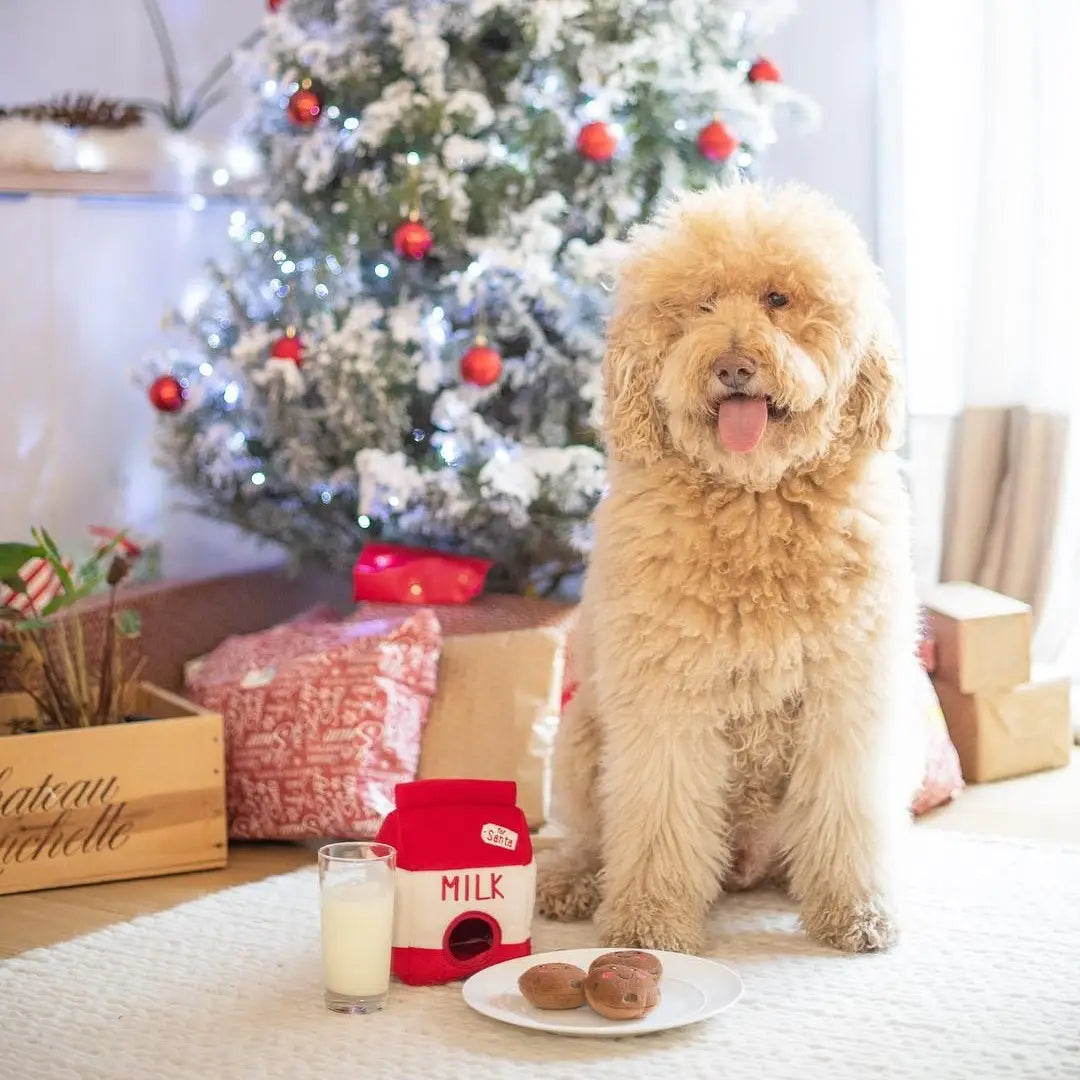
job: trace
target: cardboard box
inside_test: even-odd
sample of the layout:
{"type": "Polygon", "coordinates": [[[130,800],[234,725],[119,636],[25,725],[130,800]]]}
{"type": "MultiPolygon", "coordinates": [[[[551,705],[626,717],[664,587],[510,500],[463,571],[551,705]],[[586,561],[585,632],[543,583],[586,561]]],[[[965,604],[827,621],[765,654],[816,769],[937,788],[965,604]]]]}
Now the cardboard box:
{"type": "Polygon", "coordinates": [[[18,734],[19,720],[33,714],[33,701],[21,693],[0,694],[0,894],[214,868],[226,865],[227,851],[222,718],[157,687],[143,682],[129,706],[133,713],[156,719],[97,727],[18,734]]]}
{"type": "Polygon", "coordinates": [[[533,830],[548,820],[554,740],[559,721],[566,634],[553,626],[539,629],[446,637],[444,641],[437,691],[423,736],[418,774],[419,779],[454,778],[516,781],[518,803],[533,830]]]}
{"type": "Polygon", "coordinates": [[[1034,681],[1009,689],[965,694],[949,681],[936,677],[934,682],[953,744],[958,754],[964,779],[969,782],[991,781],[1068,765],[1071,750],[1070,685],[1069,677],[1039,673],[1034,681]]]}
{"type": "Polygon", "coordinates": [[[1031,609],[1027,604],[969,583],[953,582],[933,587],[924,597],[924,603],[929,613],[936,654],[935,676],[950,683],[961,692],[968,694],[1017,686],[1031,680],[1030,642],[1031,638],[1031,609]]]}

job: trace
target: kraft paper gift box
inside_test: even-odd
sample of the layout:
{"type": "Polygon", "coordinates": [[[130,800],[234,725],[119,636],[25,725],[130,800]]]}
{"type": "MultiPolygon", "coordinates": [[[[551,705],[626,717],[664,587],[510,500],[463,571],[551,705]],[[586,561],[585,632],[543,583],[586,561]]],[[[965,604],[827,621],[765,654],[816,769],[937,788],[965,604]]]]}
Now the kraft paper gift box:
{"type": "Polygon", "coordinates": [[[531,829],[538,829],[548,820],[553,746],[559,719],[565,648],[565,632],[557,627],[457,636],[444,639],[436,692],[422,740],[418,779],[463,778],[516,781],[518,805],[525,814],[531,829]]]}
{"type": "Polygon", "coordinates": [[[967,582],[950,582],[933,587],[922,597],[929,614],[936,653],[935,677],[948,683],[965,694],[1017,686],[1030,680],[1031,609],[1027,604],[967,582]]]}
{"type": "Polygon", "coordinates": [[[1033,681],[1012,688],[965,694],[947,680],[935,677],[935,685],[952,741],[957,749],[964,779],[970,782],[992,781],[1068,765],[1071,750],[1070,681],[1067,676],[1038,672],[1033,681]]]}

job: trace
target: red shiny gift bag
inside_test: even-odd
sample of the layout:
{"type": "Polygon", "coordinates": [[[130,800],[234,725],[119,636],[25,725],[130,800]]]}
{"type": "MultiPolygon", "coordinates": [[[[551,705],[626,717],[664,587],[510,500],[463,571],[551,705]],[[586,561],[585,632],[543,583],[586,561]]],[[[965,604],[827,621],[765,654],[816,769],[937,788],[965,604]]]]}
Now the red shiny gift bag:
{"type": "Polygon", "coordinates": [[[487,575],[493,565],[492,561],[473,557],[450,555],[432,550],[413,548],[401,545],[371,543],[363,548],[354,565],[354,600],[406,604],[465,604],[483,591],[487,575]]]}

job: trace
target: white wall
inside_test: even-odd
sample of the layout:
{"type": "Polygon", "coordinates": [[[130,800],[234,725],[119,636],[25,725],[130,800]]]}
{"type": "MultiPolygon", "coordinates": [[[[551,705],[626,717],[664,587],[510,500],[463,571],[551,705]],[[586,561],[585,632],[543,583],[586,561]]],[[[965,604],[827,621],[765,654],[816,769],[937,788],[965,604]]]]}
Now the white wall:
{"type": "MultiPolygon", "coordinates": [[[[161,313],[178,300],[206,257],[225,249],[225,206],[196,213],[180,202],[169,205],[83,199],[0,199],[0,325],[5,331],[0,360],[0,399],[6,418],[0,429],[0,539],[20,533],[32,522],[45,524],[66,542],[80,544],[90,523],[121,524],[164,538],[164,568],[169,575],[206,574],[273,557],[230,530],[176,510],[172,491],[152,464],[154,416],[141,393],[129,382],[128,371],[156,338],[161,313]]],[[[823,109],[823,127],[811,135],[785,131],[765,162],[765,176],[801,179],[828,192],[853,215],[873,243],[877,239],[875,164],[875,10],[887,0],[802,0],[800,13],[766,46],[789,82],[815,97],[823,109]]],[[[164,86],[160,62],[140,0],[0,0],[0,103],[16,103],[81,89],[112,96],[162,96],[164,86]]],[[[174,37],[185,84],[190,87],[218,57],[258,25],[266,0],[160,0],[174,37]]],[[[225,104],[199,130],[210,135],[225,130],[233,111],[225,104]]]]}
{"type": "MultiPolygon", "coordinates": [[[[109,97],[162,99],[165,95],[163,68],[142,0],[0,0],[0,103],[7,104],[44,100],[61,93],[83,91],[109,97]]],[[[221,57],[257,27],[266,9],[265,0],[158,0],[170,31],[181,72],[182,86],[189,91],[221,57]]],[[[226,130],[233,111],[227,101],[209,114],[198,130],[204,134],[218,134],[226,130]]]]}
{"type": "Polygon", "coordinates": [[[823,111],[821,128],[811,134],[795,134],[780,128],[780,141],[771,148],[762,165],[762,175],[777,179],[798,179],[826,192],[855,219],[873,247],[877,248],[878,230],[876,87],[878,64],[876,52],[877,10],[883,0],[801,0],[797,13],[764,47],[780,68],[786,82],[814,97],[823,111]]]}
{"type": "MultiPolygon", "coordinates": [[[[43,524],[74,552],[86,545],[88,525],[126,526],[136,533],[163,540],[163,570],[170,576],[205,575],[274,558],[233,530],[186,513],[165,477],[153,464],[155,413],[129,375],[159,339],[162,314],[180,301],[208,258],[226,253],[228,205],[214,200],[200,213],[179,200],[0,195],[0,320],[5,344],[0,353],[0,401],[6,418],[0,426],[0,540],[25,536],[30,524],[43,524]]],[[[163,73],[141,0],[47,0],[41,3],[0,0],[0,103],[11,104],[46,99],[63,92],[90,91],[103,96],[162,97],[163,73]]],[[[162,0],[186,86],[191,87],[220,56],[259,24],[265,0],[162,0]]],[[[203,134],[223,133],[235,111],[225,104],[198,129],[203,134]]]]}

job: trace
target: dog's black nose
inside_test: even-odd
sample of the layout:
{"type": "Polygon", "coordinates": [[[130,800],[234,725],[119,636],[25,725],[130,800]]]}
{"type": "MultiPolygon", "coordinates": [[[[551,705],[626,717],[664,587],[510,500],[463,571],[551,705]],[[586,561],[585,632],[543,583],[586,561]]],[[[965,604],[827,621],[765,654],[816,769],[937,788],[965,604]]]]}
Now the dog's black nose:
{"type": "Polygon", "coordinates": [[[745,388],[756,371],[756,363],[748,357],[740,353],[734,352],[727,352],[713,360],[712,368],[715,375],[726,388],[736,391],[741,391],[745,388]]]}

